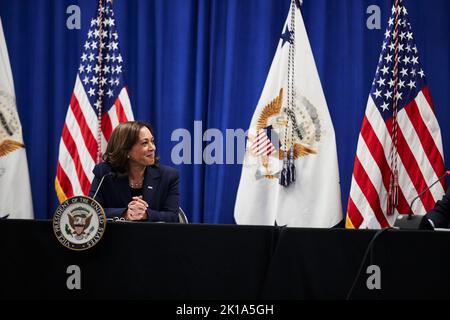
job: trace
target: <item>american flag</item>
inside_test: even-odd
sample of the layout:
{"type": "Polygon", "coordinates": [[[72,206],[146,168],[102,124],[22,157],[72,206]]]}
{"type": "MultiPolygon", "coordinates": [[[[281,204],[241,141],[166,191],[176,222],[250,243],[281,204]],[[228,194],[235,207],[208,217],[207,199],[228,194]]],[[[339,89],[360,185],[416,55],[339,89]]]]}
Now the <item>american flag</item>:
{"type": "Polygon", "coordinates": [[[440,129],[435,113],[424,71],[421,65],[411,26],[408,20],[408,12],[401,0],[396,0],[393,6],[375,77],[369,97],[365,115],[359,137],[347,211],[347,227],[377,229],[392,226],[397,215],[412,213],[422,215],[434,207],[436,201],[441,199],[446,189],[445,181],[436,185],[419,197],[411,209],[410,207],[412,200],[445,173],[440,129]]]}
{"type": "Polygon", "coordinates": [[[268,135],[267,135],[265,130],[260,130],[260,131],[257,135],[253,141],[251,145],[252,152],[257,156],[261,156],[262,155],[266,156],[270,155],[275,151],[275,147],[272,142],[268,135]]]}
{"type": "Polygon", "coordinates": [[[100,0],[98,4],[95,17],[90,21],[90,26],[84,46],[73,92],[61,136],[55,186],[58,197],[61,202],[75,195],[87,195],[94,176],[92,170],[99,161],[113,130],[118,123],[133,120],[133,114],[123,74],[123,60],[119,47],[119,40],[112,5],[112,0],[100,0]]]}

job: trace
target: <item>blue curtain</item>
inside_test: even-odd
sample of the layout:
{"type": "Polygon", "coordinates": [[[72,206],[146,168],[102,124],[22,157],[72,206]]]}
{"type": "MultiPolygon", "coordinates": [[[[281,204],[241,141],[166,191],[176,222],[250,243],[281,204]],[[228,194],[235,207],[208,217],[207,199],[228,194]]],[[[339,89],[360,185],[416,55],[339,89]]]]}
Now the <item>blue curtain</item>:
{"type": "MultiPolygon", "coordinates": [[[[191,221],[202,223],[234,223],[233,210],[241,169],[239,164],[172,164],[171,153],[178,141],[171,141],[172,132],[178,128],[186,128],[192,135],[191,160],[202,156],[197,151],[208,145],[200,135],[207,129],[216,128],[225,134],[226,129],[247,129],[264,84],[291,0],[114,0],[114,6],[119,37],[133,109],[136,118],[150,122],[155,126],[158,151],[163,163],[177,168],[181,174],[181,203],[191,221]],[[202,133],[194,135],[194,121],[201,121],[202,133]]],[[[96,0],[0,0],[0,11],[11,61],[19,110],[27,149],[36,218],[51,218],[57,205],[54,183],[60,136],[75,80],[81,52],[96,5],[96,0]],[[81,29],[70,30],[66,27],[67,7],[77,4],[81,10],[81,29]]],[[[344,211],[348,196],[358,135],[377,63],[391,6],[391,0],[304,0],[302,11],[336,133],[344,211]],[[370,16],[366,11],[371,4],[381,8],[381,29],[369,30],[365,23],[370,16]]],[[[445,148],[450,141],[450,78],[449,50],[450,38],[450,3],[446,0],[433,0],[431,6],[426,0],[406,1],[421,60],[424,67],[442,131],[446,159],[449,154],[445,148]]]]}

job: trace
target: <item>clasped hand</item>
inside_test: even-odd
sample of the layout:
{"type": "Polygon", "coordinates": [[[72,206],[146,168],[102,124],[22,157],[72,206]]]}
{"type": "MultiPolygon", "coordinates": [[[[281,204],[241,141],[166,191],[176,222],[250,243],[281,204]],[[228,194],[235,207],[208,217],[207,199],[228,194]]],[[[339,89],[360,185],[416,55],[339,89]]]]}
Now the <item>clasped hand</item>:
{"type": "Polygon", "coordinates": [[[128,208],[125,214],[124,218],[127,220],[135,221],[140,220],[146,220],[148,219],[148,215],[147,210],[148,206],[147,202],[142,199],[142,196],[138,196],[140,197],[135,197],[131,198],[134,199],[128,204],[128,208]]]}

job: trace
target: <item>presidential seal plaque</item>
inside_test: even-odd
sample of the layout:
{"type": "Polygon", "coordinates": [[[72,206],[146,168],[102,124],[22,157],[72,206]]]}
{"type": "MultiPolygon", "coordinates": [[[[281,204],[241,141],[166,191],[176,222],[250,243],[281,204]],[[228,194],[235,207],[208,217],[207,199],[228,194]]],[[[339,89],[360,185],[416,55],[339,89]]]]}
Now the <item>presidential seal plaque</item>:
{"type": "Polygon", "coordinates": [[[98,202],[91,198],[83,196],[75,196],[61,203],[57,209],[53,218],[53,230],[59,242],[68,249],[79,251],[86,250],[91,248],[100,241],[104,233],[106,225],[106,217],[103,209],[98,202]]]}

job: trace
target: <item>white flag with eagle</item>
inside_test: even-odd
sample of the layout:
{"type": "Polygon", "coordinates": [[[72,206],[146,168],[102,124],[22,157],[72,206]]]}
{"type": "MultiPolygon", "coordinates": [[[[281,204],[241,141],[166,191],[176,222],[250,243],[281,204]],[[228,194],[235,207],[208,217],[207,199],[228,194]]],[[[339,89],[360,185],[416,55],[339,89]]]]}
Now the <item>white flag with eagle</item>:
{"type": "Polygon", "coordinates": [[[342,221],[342,211],[335,134],[301,13],[299,0],[293,0],[264,88],[250,125],[245,157],[235,205],[235,219],[237,224],[266,225],[285,225],[289,227],[307,227],[330,228],[342,221]]]}
{"type": "Polygon", "coordinates": [[[22,135],[22,129],[16,106],[15,92],[7,48],[2,26],[0,18],[0,218],[27,219],[33,219],[33,210],[30,184],[26,153],[22,135]]]}

